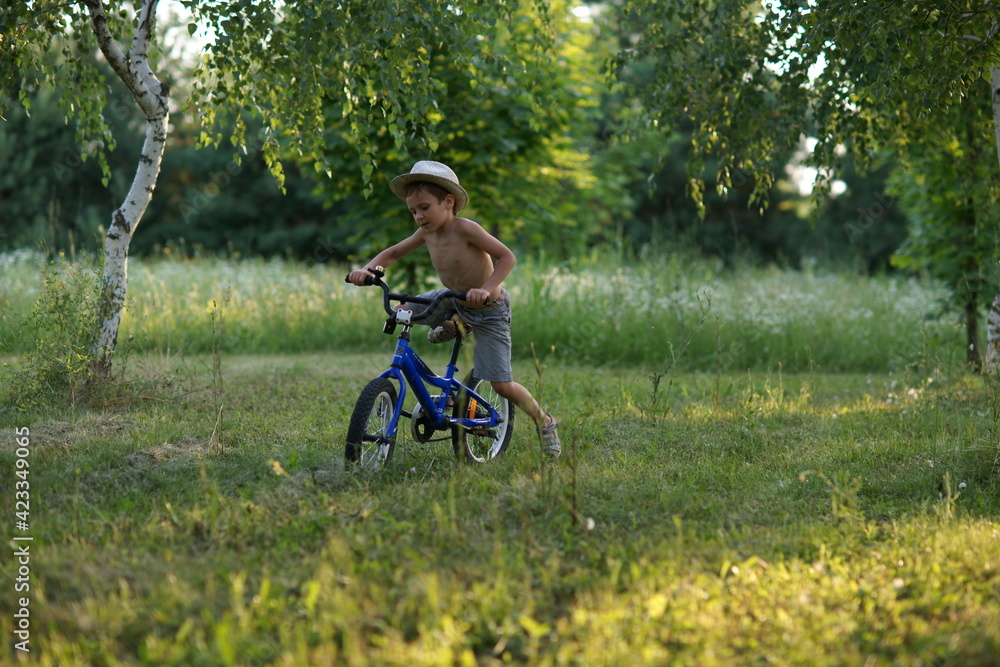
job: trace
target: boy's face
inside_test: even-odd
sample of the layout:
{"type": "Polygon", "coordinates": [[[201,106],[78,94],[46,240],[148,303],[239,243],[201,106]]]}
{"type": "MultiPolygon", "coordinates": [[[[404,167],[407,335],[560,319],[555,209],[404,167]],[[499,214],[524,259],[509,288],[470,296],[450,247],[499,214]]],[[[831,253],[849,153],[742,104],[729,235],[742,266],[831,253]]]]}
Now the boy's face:
{"type": "Polygon", "coordinates": [[[453,216],[454,196],[448,193],[443,200],[438,200],[436,196],[422,190],[418,190],[406,197],[405,201],[415,222],[424,230],[428,232],[435,232],[449,219],[453,216]]]}

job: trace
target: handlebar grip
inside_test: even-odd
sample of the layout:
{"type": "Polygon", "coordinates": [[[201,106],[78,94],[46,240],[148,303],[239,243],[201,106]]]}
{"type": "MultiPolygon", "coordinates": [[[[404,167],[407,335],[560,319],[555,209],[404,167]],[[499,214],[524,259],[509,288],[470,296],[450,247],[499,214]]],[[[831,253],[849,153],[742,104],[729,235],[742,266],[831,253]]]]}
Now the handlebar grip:
{"type": "MultiPolygon", "coordinates": [[[[364,285],[368,286],[375,285],[379,285],[381,279],[385,274],[384,268],[381,266],[375,266],[377,267],[366,269],[374,275],[365,278],[364,285]]],[[[349,278],[350,274],[345,277],[345,282],[350,282],[349,278]]]]}

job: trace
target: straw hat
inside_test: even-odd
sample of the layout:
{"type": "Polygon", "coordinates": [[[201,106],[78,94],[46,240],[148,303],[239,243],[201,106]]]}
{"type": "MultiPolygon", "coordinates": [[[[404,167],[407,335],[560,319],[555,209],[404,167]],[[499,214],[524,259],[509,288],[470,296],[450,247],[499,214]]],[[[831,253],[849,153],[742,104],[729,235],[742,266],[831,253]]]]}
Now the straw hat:
{"type": "Polygon", "coordinates": [[[391,181],[390,189],[396,196],[405,201],[405,192],[406,186],[413,182],[422,181],[433,183],[442,187],[455,196],[456,203],[454,209],[456,213],[465,207],[468,202],[468,195],[466,191],[460,184],[455,172],[445,164],[434,161],[419,161],[413,165],[409,173],[398,176],[391,181]]]}

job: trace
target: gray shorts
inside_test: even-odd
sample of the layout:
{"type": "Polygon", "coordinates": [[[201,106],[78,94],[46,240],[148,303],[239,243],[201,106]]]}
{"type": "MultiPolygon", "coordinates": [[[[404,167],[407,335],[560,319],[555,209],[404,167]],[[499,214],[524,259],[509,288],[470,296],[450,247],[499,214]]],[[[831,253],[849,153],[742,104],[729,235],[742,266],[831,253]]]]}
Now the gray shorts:
{"type": "MultiPolygon", "coordinates": [[[[423,322],[432,327],[438,326],[456,312],[460,320],[471,328],[474,336],[474,376],[485,381],[508,382],[513,380],[511,357],[511,336],[510,332],[511,316],[510,300],[506,290],[502,290],[505,297],[503,301],[489,307],[476,309],[463,307],[454,299],[444,299],[439,304],[423,322]]],[[[431,300],[445,290],[435,290],[418,295],[431,300]]]]}

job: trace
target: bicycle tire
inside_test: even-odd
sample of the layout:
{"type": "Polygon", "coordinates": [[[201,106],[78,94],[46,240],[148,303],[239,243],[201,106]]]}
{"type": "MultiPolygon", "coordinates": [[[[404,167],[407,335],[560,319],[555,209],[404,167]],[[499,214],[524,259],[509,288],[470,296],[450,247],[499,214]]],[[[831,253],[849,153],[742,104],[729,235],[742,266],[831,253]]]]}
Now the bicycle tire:
{"type": "MultiPolygon", "coordinates": [[[[491,404],[505,421],[497,427],[493,436],[474,434],[459,426],[452,426],[452,442],[457,457],[462,457],[471,462],[482,463],[502,456],[507,450],[512,436],[514,424],[514,406],[508,399],[498,396],[488,382],[480,380],[470,373],[466,378],[463,384],[470,389],[477,392],[491,404]]],[[[471,408],[469,396],[463,392],[456,398],[453,415],[457,418],[468,417],[471,408]]],[[[476,405],[475,410],[475,417],[485,417],[487,413],[484,407],[476,405]]]]}
{"type": "Polygon", "coordinates": [[[386,439],[386,430],[396,405],[397,392],[392,382],[385,378],[376,378],[369,382],[362,391],[356,403],[347,432],[345,452],[345,462],[365,467],[381,468],[388,464],[394,451],[395,438],[386,439]],[[377,438],[382,438],[383,442],[379,443],[377,438]]]}

